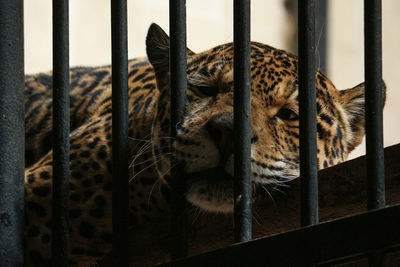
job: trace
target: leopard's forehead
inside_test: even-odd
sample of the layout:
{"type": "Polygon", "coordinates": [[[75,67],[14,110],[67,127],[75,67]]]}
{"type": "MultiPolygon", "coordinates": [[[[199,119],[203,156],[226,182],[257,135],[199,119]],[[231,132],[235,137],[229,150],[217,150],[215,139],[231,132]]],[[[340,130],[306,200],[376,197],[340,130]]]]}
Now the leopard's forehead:
{"type": "MultiPolygon", "coordinates": [[[[293,74],[297,74],[297,57],[289,52],[272,47],[268,45],[256,42],[251,42],[251,63],[252,67],[260,66],[261,67],[268,67],[266,66],[285,69],[293,74]]],[[[233,64],[234,47],[232,43],[227,43],[215,47],[198,54],[193,55],[188,58],[188,72],[190,73],[200,66],[219,64],[229,65],[233,64]]]]}
{"type": "MultiPolygon", "coordinates": [[[[264,103],[279,100],[279,98],[283,98],[287,99],[297,92],[298,86],[298,58],[289,52],[256,42],[251,42],[251,56],[250,63],[251,87],[252,95],[263,100],[264,103]]],[[[188,73],[189,83],[204,86],[215,86],[223,89],[225,92],[233,90],[234,73],[233,69],[234,51],[233,43],[230,43],[217,46],[211,49],[198,54],[188,57],[188,73]]],[[[316,73],[316,80],[317,98],[329,102],[330,98],[336,98],[338,92],[330,80],[323,74],[319,70],[316,73]]]]}

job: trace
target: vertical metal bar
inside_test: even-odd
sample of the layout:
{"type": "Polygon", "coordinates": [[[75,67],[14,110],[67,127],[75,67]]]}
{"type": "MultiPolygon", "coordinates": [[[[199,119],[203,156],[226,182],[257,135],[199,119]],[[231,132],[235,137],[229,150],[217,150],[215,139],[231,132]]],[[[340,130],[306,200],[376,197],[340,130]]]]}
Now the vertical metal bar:
{"type": "MultiPolygon", "coordinates": [[[[177,127],[182,119],[186,96],[187,84],[186,70],[187,66],[186,43],[186,0],[170,0],[169,4],[170,16],[170,77],[171,99],[171,136],[174,138],[177,132],[177,127]]],[[[171,255],[173,259],[183,257],[187,255],[187,215],[185,211],[186,205],[186,201],[184,197],[185,189],[185,183],[183,179],[180,166],[174,166],[171,171],[171,180],[170,184],[172,193],[171,214],[172,248],[171,255]]]]}
{"type": "Polygon", "coordinates": [[[317,167],[316,144],[316,101],[315,62],[315,23],[315,0],[299,0],[298,6],[299,48],[299,95],[300,153],[301,198],[301,225],[305,226],[318,223],[318,186],[317,167]]]}
{"type": "Polygon", "coordinates": [[[69,128],[70,121],[69,114],[69,20],[69,5],[68,0],[53,0],[53,192],[52,215],[52,260],[53,266],[68,266],[69,238],[68,220],[69,196],[69,128]]]}
{"type": "Polygon", "coordinates": [[[23,20],[23,0],[17,0],[13,1],[0,1],[0,104],[0,203],[0,266],[23,266],[23,247],[24,193],[24,103],[23,97],[24,79],[24,43],[23,20]]]}
{"type": "Polygon", "coordinates": [[[317,35],[315,39],[315,45],[317,54],[317,66],[322,72],[327,73],[327,49],[328,23],[327,25],[328,19],[328,0],[317,0],[315,4],[316,4],[315,9],[316,9],[315,14],[316,14],[315,23],[315,31],[317,35]]]}
{"type": "Polygon", "coordinates": [[[234,153],[234,201],[235,235],[235,242],[243,242],[251,240],[252,236],[251,190],[251,162],[250,158],[251,134],[250,119],[251,115],[250,94],[250,0],[234,0],[234,142],[235,146],[234,153]]]}
{"type": "MultiPolygon", "coordinates": [[[[366,128],[366,149],[367,171],[367,206],[368,210],[384,208],[385,204],[384,158],[383,141],[383,106],[382,83],[382,7],[381,0],[364,0],[364,23],[365,71],[365,106],[366,128]]],[[[372,251],[368,256],[369,266],[383,266],[384,253],[380,250],[372,251]]]]}
{"type": "Polygon", "coordinates": [[[374,209],[383,208],[385,204],[384,164],[383,141],[383,118],[382,72],[382,49],[381,16],[381,0],[369,0],[364,2],[365,44],[365,98],[366,120],[366,149],[368,188],[368,203],[367,205],[369,210],[374,209]]]}
{"type": "Polygon", "coordinates": [[[129,200],[128,157],[128,68],[127,45],[127,0],[111,0],[112,39],[112,134],[112,138],[113,148],[112,146],[113,197],[112,206],[113,212],[112,217],[113,221],[112,225],[113,235],[113,266],[129,266],[128,238],[129,210],[129,200]]]}

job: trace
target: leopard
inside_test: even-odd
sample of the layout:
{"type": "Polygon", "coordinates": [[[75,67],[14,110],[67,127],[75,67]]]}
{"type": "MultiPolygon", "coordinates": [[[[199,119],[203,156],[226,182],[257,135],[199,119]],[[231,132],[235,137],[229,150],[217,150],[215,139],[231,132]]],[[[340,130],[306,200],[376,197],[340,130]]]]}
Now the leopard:
{"type": "MultiPolygon", "coordinates": [[[[233,142],[234,70],[234,43],[223,44],[200,53],[187,49],[187,89],[182,119],[175,125],[176,137],[171,138],[170,99],[171,88],[169,59],[170,37],[156,24],[151,24],[146,37],[147,58],[131,59],[128,63],[128,142],[129,160],[129,226],[139,228],[154,220],[169,216],[171,197],[170,183],[172,178],[170,172],[178,163],[183,174],[184,192],[182,199],[205,212],[219,214],[233,213],[234,146],[233,142]]],[[[110,252],[112,244],[112,99],[111,66],[95,67],[78,67],[70,69],[70,132],[69,231],[70,236],[69,266],[91,266],[110,252]]],[[[251,177],[256,193],[263,188],[286,186],[288,182],[299,177],[299,133],[298,58],[291,53],[257,42],[250,42],[250,79],[251,177]]],[[[26,164],[25,175],[25,260],[27,266],[51,266],[52,212],[52,72],[26,75],[25,82],[26,164]]],[[[315,70],[316,84],[317,163],[319,170],[345,161],[351,151],[362,142],[364,132],[364,82],[348,89],[338,90],[321,71],[315,70]]]]}

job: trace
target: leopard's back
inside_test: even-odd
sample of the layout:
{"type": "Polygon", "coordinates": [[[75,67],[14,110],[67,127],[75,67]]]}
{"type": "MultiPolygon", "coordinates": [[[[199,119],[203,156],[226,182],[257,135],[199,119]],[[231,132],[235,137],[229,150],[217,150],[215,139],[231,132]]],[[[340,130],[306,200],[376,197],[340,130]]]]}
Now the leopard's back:
{"type": "MultiPolygon", "coordinates": [[[[52,145],[52,106],[53,102],[52,97],[52,72],[47,72],[30,75],[26,75],[25,80],[24,96],[25,112],[25,138],[26,142],[25,155],[25,165],[29,166],[38,160],[50,150],[52,145]]],[[[101,108],[100,100],[111,94],[111,66],[103,66],[99,67],[79,67],[71,68],[70,73],[70,131],[72,132],[87,121],[91,117],[101,108]]],[[[140,81],[140,77],[136,78],[141,72],[139,71],[150,65],[145,58],[134,59],[129,61],[129,73],[131,78],[136,79],[135,82],[140,81]],[[131,75],[137,73],[137,75],[131,75]]]]}

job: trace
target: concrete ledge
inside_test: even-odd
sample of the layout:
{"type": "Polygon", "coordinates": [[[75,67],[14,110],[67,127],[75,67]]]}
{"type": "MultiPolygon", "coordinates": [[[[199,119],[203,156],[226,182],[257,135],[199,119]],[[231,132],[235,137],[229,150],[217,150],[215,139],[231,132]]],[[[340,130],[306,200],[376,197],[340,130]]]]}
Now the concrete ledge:
{"type": "MultiPolygon", "coordinates": [[[[324,222],[339,218],[366,212],[366,189],[365,166],[365,156],[363,156],[323,170],[319,171],[319,181],[320,221],[324,222]]],[[[256,238],[289,231],[300,227],[300,178],[288,183],[289,187],[282,193],[275,192],[272,199],[266,196],[264,200],[256,203],[253,209],[253,237],[256,238]]],[[[189,217],[190,232],[189,237],[189,254],[192,255],[224,247],[233,243],[233,217],[228,215],[222,215],[198,214],[194,211],[189,217]]],[[[168,248],[168,236],[169,228],[168,223],[163,221],[142,227],[136,230],[132,229],[130,246],[132,266],[150,266],[169,261],[168,248]]],[[[400,144],[389,147],[385,148],[386,199],[387,205],[400,204],[400,144]]],[[[111,266],[109,256],[102,261],[100,266],[111,266]]]]}

